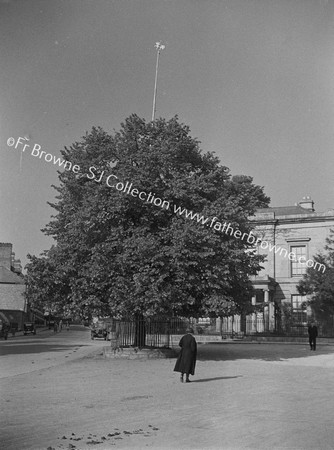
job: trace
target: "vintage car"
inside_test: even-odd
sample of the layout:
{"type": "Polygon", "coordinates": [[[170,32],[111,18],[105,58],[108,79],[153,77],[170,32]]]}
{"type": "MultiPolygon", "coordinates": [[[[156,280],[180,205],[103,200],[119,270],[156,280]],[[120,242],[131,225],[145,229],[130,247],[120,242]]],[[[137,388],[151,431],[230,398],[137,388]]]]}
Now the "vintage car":
{"type": "Polygon", "coordinates": [[[31,333],[35,335],[36,335],[36,331],[35,324],[32,322],[25,322],[23,327],[24,335],[28,335],[26,334],[31,333]]]}
{"type": "Polygon", "coordinates": [[[48,325],[49,329],[53,329],[55,324],[55,320],[54,319],[50,319],[48,322],[48,325]]]}
{"type": "Polygon", "coordinates": [[[10,327],[10,325],[6,323],[2,322],[0,324],[0,338],[4,338],[4,340],[7,340],[10,327]]]}
{"type": "Polygon", "coordinates": [[[10,324],[10,328],[9,330],[13,337],[14,335],[15,337],[15,333],[18,332],[18,323],[15,322],[11,322],[10,324]]]}
{"type": "Polygon", "coordinates": [[[91,326],[91,339],[97,338],[101,338],[105,340],[107,339],[108,331],[104,323],[103,322],[99,322],[94,324],[91,326]]]}
{"type": "Polygon", "coordinates": [[[94,328],[92,329],[91,330],[91,339],[98,338],[103,338],[105,341],[107,338],[107,330],[102,328],[94,328]]]}

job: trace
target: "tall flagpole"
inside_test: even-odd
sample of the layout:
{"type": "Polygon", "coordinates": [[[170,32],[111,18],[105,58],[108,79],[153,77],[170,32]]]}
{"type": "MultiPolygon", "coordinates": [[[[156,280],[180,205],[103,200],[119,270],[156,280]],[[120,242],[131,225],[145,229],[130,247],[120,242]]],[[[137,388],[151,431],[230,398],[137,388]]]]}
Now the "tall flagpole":
{"type": "Polygon", "coordinates": [[[161,50],[165,49],[165,45],[162,45],[161,42],[156,42],[155,47],[157,50],[156,68],[155,77],[155,82],[154,91],[153,104],[152,117],[152,121],[154,121],[156,108],[156,100],[157,86],[158,70],[159,62],[159,58],[161,50]]]}

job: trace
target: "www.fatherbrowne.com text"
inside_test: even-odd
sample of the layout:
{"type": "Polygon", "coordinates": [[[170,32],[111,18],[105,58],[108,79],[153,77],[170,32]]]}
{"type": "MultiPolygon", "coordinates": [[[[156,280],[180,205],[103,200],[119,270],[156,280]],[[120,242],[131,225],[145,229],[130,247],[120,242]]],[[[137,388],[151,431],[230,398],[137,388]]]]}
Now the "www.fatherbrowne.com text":
{"type": "MultiPolygon", "coordinates": [[[[318,270],[324,273],[326,269],[325,265],[310,259],[306,260],[304,256],[299,257],[293,252],[289,252],[284,248],[270,243],[255,235],[251,231],[248,233],[243,233],[238,229],[234,229],[231,224],[226,222],[219,222],[217,217],[209,218],[181,207],[174,204],[173,209],[174,213],[187,219],[193,220],[202,225],[205,225],[219,232],[232,236],[237,239],[246,240],[247,243],[276,254],[286,257],[291,261],[299,263],[318,270]]],[[[149,192],[141,191],[133,187],[133,183],[118,181],[118,177],[113,174],[105,174],[105,171],[100,172],[98,168],[91,166],[87,175],[86,173],[87,178],[101,184],[104,178],[107,187],[114,188],[118,191],[140,199],[140,200],[166,210],[170,210],[170,202],[157,197],[155,193],[149,192]]],[[[35,144],[31,150],[31,156],[38,158],[63,168],[76,174],[80,174],[80,166],[41,150],[40,144],[35,144]]],[[[31,148],[26,142],[30,139],[19,137],[16,142],[12,137],[7,140],[7,146],[17,149],[19,145],[23,145],[22,152],[25,152],[26,148],[31,148]]]]}

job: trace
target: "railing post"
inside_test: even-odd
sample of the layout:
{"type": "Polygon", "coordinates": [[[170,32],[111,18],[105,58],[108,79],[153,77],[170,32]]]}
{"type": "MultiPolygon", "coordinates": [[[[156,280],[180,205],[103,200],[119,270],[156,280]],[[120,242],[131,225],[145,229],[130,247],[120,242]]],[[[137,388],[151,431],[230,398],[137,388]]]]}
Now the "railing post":
{"type": "Polygon", "coordinates": [[[170,319],[167,319],[167,348],[170,348],[170,319]]]}

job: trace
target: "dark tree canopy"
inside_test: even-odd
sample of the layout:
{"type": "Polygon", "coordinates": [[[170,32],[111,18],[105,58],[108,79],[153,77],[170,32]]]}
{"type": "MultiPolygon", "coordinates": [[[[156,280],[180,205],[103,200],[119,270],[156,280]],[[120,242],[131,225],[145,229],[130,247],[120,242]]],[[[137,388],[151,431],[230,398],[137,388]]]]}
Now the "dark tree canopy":
{"type": "Polygon", "coordinates": [[[80,141],[62,151],[63,158],[81,167],[79,173],[66,170],[59,174],[60,187],[54,186],[58,193],[56,202],[51,205],[57,213],[43,231],[55,239],[56,245],[42,257],[30,257],[27,280],[30,298],[33,302],[41,284],[44,301],[84,314],[110,314],[119,318],[140,313],[145,316],[180,315],[223,315],[229,301],[241,307],[248,304],[252,288],[248,277],[259,270],[262,259],[251,250],[247,241],[225,234],[209,225],[214,217],[217,222],[226,222],[243,233],[248,233],[253,226],[248,219],[258,207],[267,207],[269,200],[261,187],[254,185],[250,176],[231,176],[227,167],[222,166],[212,153],[202,153],[197,140],[190,137],[189,128],[179,122],[177,116],[168,121],[161,119],[149,123],[133,114],[122,123],[120,131],[110,134],[96,127],[80,141]],[[176,207],[184,208],[203,217],[202,221],[196,217],[192,220],[175,212],[176,207]],[[116,190],[116,183],[127,183],[137,190],[137,195],[116,190]],[[138,198],[138,192],[144,192],[142,199],[138,198]],[[204,217],[209,220],[203,226],[204,217]]]}
{"type": "Polygon", "coordinates": [[[331,230],[331,234],[329,238],[326,239],[325,252],[317,254],[313,259],[319,266],[308,268],[298,286],[298,290],[301,295],[307,295],[311,297],[308,303],[311,307],[316,318],[322,321],[323,323],[330,322],[331,326],[333,325],[334,307],[334,230],[331,230]],[[327,267],[325,271],[317,270],[317,267],[323,267],[327,267]]]}

